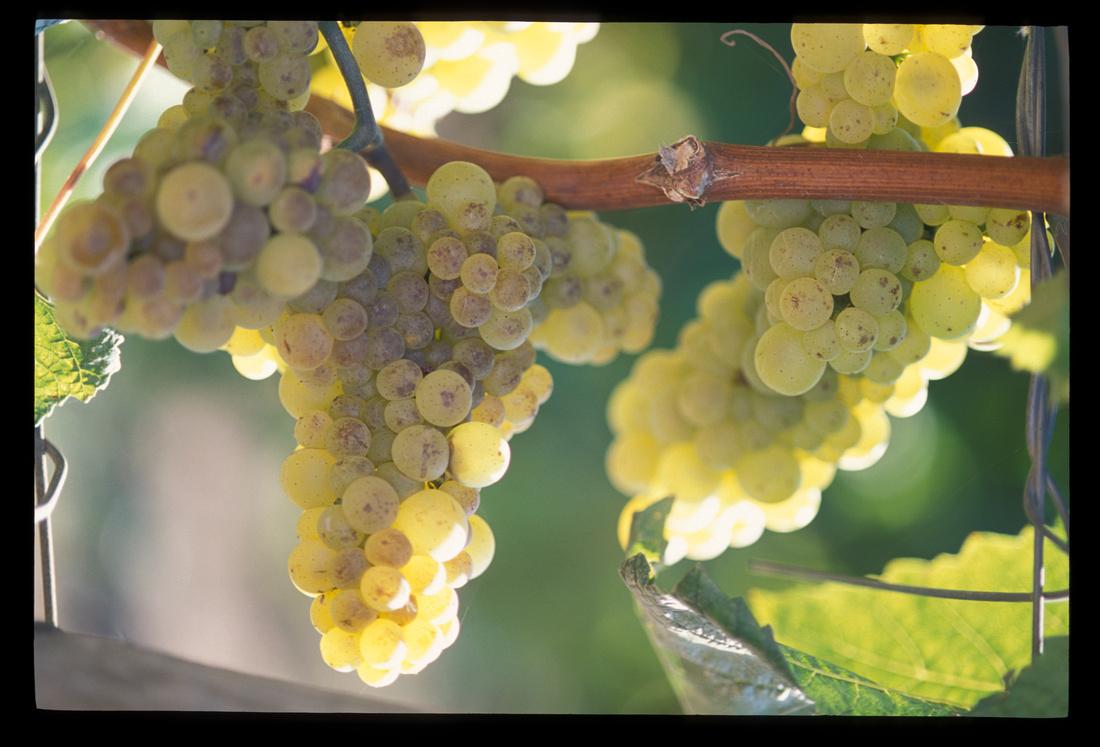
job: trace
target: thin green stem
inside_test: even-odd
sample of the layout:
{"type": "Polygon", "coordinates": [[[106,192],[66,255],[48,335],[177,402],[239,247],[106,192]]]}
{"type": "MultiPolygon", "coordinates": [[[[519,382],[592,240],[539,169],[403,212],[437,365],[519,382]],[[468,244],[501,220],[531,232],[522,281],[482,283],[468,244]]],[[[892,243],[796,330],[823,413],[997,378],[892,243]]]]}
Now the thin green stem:
{"type": "Polygon", "coordinates": [[[357,63],[337,22],[333,21],[320,21],[319,28],[325,39],[344,79],[352,100],[356,121],[352,133],[336,146],[357,152],[366,149],[380,147],[383,143],[383,135],[376,122],[363,78],[357,63]]]}

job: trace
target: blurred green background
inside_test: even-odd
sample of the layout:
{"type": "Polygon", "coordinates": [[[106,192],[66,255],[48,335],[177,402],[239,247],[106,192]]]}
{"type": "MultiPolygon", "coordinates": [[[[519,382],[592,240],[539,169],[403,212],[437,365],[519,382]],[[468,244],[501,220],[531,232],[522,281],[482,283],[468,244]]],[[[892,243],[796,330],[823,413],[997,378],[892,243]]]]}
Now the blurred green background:
{"type": "MultiPolygon", "coordinates": [[[[543,360],[555,377],[555,392],[531,430],[514,438],[511,468],[503,481],[483,492],[481,511],[498,538],[495,560],[485,575],[460,590],[462,631],[456,644],[424,672],[377,692],[321,663],[306,599],[291,587],[285,571],[298,511],[278,488],[278,465],[293,448],[292,422],[277,403],[275,378],[257,384],[239,377],[224,354],[198,356],[171,342],[155,343],[133,338],[122,347],[123,368],[91,404],[66,404],[47,420],[44,430],[69,459],[70,476],[54,518],[61,626],[69,630],[117,637],[200,662],[374,697],[431,712],[676,713],[680,710],[616,572],[622,557],[614,532],[623,497],[608,484],[602,463],[610,438],[603,409],[613,386],[627,375],[636,356],[623,356],[604,368],[574,368],[543,360]]],[[[1025,523],[1020,501],[1028,464],[1023,428],[1028,380],[996,356],[972,352],[958,374],[931,385],[929,404],[915,417],[893,421],[892,444],[881,462],[864,472],[838,473],[813,524],[793,534],[773,534],[704,565],[729,594],[781,582],[747,575],[747,559],[754,556],[856,574],[877,572],[892,557],[951,553],[975,529],[1016,533],[1025,523]]],[[[790,87],[774,57],[743,37],[730,49],[718,37],[735,25],[755,31],[791,60],[789,25],[614,24],[578,49],[575,69],[562,84],[537,88],[515,80],[502,105],[482,115],[451,115],[439,125],[440,135],[471,145],[540,157],[590,158],[647,153],[686,134],[734,143],[763,144],[785,128],[790,87]]],[[[46,206],[106,118],[137,61],[95,39],[77,23],[47,31],[47,65],[60,101],[60,129],[44,159],[42,195],[46,206]]],[[[705,284],[736,272],[738,263],[720,249],[713,230],[717,204],[691,211],[685,205],[605,214],[605,220],[638,233],[665,285],[655,347],[672,347],[705,284]]],[[[960,111],[963,124],[989,126],[1015,146],[1013,111],[1022,40],[1012,28],[989,27],[976,37],[973,50],[982,76],[960,111]]],[[[94,196],[107,165],[127,154],[165,107],[178,102],[186,88],[157,69],[76,196],[94,196]]],[[[1068,410],[1059,415],[1051,451],[1052,473],[1068,488],[1068,410]]],[[[1051,91],[1050,149],[1062,150],[1057,89],[1051,91]]],[[[668,572],[668,584],[688,569],[686,561],[668,572]]]]}

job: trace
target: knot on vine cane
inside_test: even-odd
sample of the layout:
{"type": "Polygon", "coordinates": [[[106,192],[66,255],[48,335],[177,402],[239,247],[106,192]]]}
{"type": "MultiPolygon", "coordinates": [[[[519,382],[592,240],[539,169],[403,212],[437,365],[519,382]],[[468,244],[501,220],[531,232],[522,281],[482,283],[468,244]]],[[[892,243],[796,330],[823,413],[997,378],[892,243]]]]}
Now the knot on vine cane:
{"type": "Polygon", "coordinates": [[[706,204],[704,196],[713,179],[711,158],[704,145],[694,136],[689,135],[674,144],[660,148],[652,165],[636,178],[638,182],[657,187],[662,190],[671,201],[678,203],[687,202],[692,209],[706,204]]]}

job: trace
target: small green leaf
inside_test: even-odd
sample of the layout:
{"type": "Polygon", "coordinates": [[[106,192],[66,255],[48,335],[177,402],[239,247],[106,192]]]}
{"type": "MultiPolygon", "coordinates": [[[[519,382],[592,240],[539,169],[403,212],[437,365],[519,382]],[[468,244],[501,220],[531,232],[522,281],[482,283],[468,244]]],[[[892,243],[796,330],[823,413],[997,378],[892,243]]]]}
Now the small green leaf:
{"type": "Polygon", "coordinates": [[[55,320],[52,306],[35,294],[35,426],[54,408],[70,397],[83,401],[89,401],[96,392],[106,386],[110,377],[120,366],[119,347],[124,337],[109,329],[91,340],[77,341],[70,337],[55,320]]]}
{"type": "Polygon", "coordinates": [[[669,595],[656,587],[651,566],[640,553],[624,563],[620,573],[635,596],[641,620],[686,712],[734,715],[935,715],[955,715],[956,709],[892,692],[846,670],[776,643],[770,627],[760,627],[743,598],[728,598],[698,566],[691,570],[669,595]]]}
{"type": "Polygon", "coordinates": [[[640,553],[646,556],[651,564],[659,564],[664,553],[667,542],[664,537],[664,526],[672,506],[674,498],[670,496],[655,503],[632,516],[630,535],[627,551],[627,557],[640,553]]]}
{"type": "Polygon", "coordinates": [[[696,565],[675,587],[674,594],[691,606],[709,616],[729,634],[738,638],[751,647],[764,659],[769,661],[777,671],[785,674],[790,681],[795,680],[769,626],[761,628],[743,598],[730,598],[709,578],[700,565],[696,565]]]}
{"type": "Polygon", "coordinates": [[[974,716],[1050,718],[1068,716],[1069,668],[1069,637],[1055,637],[1044,641],[1044,652],[1037,662],[1022,671],[1005,692],[992,695],[980,701],[968,715],[974,716]]]}
{"type": "Polygon", "coordinates": [[[1012,318],[1012,326],[1001,339],[1002,346],[995,351],[999,355],[1010,358],[1013,368],[1047,375],[1051,382],[1052,394],[1057,401],[1062,402],[1069,400],[1069,292],[1067,272],[1060,271],[1034,289],[1031,302],[1012,318]]]}
{"type": "Polygon", "coordinates": [[[782,662],[759,652],[749,643],[732,637],[718,624],[675,595],[660,590],[654,583],[652,570],[644,554],[637,554],[625,561],[619,572],[634,596],[641,621],[683,707],[690,713],[737,715],[796,715],[813,713],[813,704],[794,684],[789,671],[782,662]]]}
{"type": "MultiPolygon", "coordinates": [[[[984,697],[1003,690],[1005,675],[1030,663],[1031,635],[1031,611],[1028,603],[969,601],[925,597],[829,582],[778,592],[752,590],[747,599],[760,619],[774,626],[777,640],[843,667],[884,686],[920,698],[970,708],[984,697]]],[[[886,582],[946,589],[1022,592],[1030,590],[1032,574],[1032,531],[1029,526],[1016,536],[980,532],[970,535],[957,555],[941,555],[933,560],[899,559],[890,562],[879,577],[886,582]]],[[[1069,588],[1068,557],[1048,541],[1044,546],[1046,589],[1069,588]]],[[[1068,603],[1047,603],[1044,612],[1046,636],[1069,634],[1068,603]]]]}

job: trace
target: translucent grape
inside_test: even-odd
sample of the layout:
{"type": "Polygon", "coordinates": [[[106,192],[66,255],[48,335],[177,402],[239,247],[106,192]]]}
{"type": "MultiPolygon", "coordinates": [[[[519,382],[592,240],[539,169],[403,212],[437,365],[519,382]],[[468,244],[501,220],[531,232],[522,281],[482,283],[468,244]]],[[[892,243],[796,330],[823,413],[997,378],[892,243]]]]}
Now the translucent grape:
{"type": "Polygon", "coordinates": [[[371,433],[368,427],[361,421],[353,417],[342,417],[335,420],[326,432],[325,439],[325,448],[331,453],[339,457],[364,457],[368,451],[371,440],[371,433]]]}
{"type": "Polygon", "coordinates": [[[360,583],[360,594],[367,605],[378,612],[385,612],[397,610],[404,606],[409,600],[411,589],[409,584],[397,568],[376,565],[369,568],[363,573],[360,583]]]}
{"type": "Polygon", "coordinates": [[[408,398],[401,400],[393,400],[386,404],[384,411],[384,418],[385,424],[392,432],[396,434],[414,425],[422,423],[423,419],[416,407],[414,399],[408,398]]]}
{"type": "Polygon", "coordinates": [[[803,348],[806,353],[817,360],[828,362],[837,356],[841,350],[836,334],[835,325],[832,321],[828,321],[817,328],[805,332],[802,339],[803,348]]]}
{"type": "Polygon", "coordinates": [[[896,203],[883,202],[852,201],[851,215],[863,229],[869,229],[887,226],[893,220],[896,214],[896,203]]]}
{"type": "Polygon", "coordinates": [[[156,198],[157,215],[164,227],[178,237],[188,241],[198,241],[214,237],[227,225],[233,210],[233,200],[230,185],[223,174],[215,167],[203,162],[191,162],[175,168],[166,174],[161,181],[156,198]]]}
{"type": "Polygon", "coordinates": [[[815,260],[822,250],[822,242],[816,233],[800,227],[792,227],[780,231],[773,240],[769,249],[769,261],[774,272],[781,278],[792,278],[812,274],[815,260]]]}
{"type": "Polygon", "coordinates": [[[293,452],[283,463],[280,473],[280,482],[284,491],[297,505],[304,509],[330,505],[337,497],[330,487],[328,480],[328,474],[337,459],[323,449],[306,448],[293,452]]]}
{"type": "Polygon", "coordinates": [[[823,73],[840,72],[865,48],[862,25],[858,24],[816,24],[796,23],[791,26],[791,42],[795,52],[806,64],[823,73]]]}
{"type": "Polygon", "coordinates": [[[533,326],[533,320],[530,312],[526,307],[513,312],[503,311],[494,307],[491,311],[489,319],[478,327],[478,331],[481,336],[489,345],[498,350],[512,350],[525,342],[533,326]]]}
{"type": "Polygon", "coordinates": [[[416,386],[415,395],[417,409],[429,423],[443,427],[455,425],[464,420],[469,412],[472,402],[472,389],[463,377],[453,371],[437,370],[430,373],[416,386]]]}
{"type": "Polygon", "coordinates": [[[881,315],[876,316],[876,322],[879,328],[879,334],[873,347],[874,351],[888,351],[893,350],[906,338],[908,326],[905,316],[899,311],[895,309],[881,315]]]}
{"type": "Polygon", "coordinates": [[[913,24],[863,24],[863,33],[866,44],[872,50],[880,55],[893,56],[899,54],[909,48],[916,28],[913,24]]]}
{"type": "Polygon", "coordinates": [[[921,39],[928,50],[949,59],[955,58],[965,53],[970,47],[974,27],[965,25],[926,24],[921,29],[921,39]]]}
{"type": "Polygon", "coordinates": [[[448,494],[442,490],[426,489],[409,496],[401,505],[392,527],[403,532],[412,544],[415,555],[427,555],[442,563],[454,557],[465,547],[469,532],[469,525],[463,508],[448,494]]]}
{"type": "Polygon", "coordinates": [[[496,204],[496,189],[489,175],[480,167],[468,162],[457,161],[446,164],[435,171],[427,184],[428,201],[438,207],[450,221],[466,231],[479,230],[488,225],[496,204]]]}
{"type": "Polygon", "coordinates": [[[255,272],[257,280],[264,289],[273,295],[284,298],[292,298],[307,292],[320,278],[322,267],[322,259],[316,247],[308,237],[298,234],[281,233],[271,238],[263,247],[256,262],[255,272]]]}
{"type": "Polygon", "coordinates": [[[843,295],[850,290],[860,272],[859,262],[851,252],[838,248],[832,248],[824,251],[815,259],[814,270],[814,277],[830,292],[835,295],[843,295]]]}
{"type": "Polygon", "coordinates": [[[426,49],[424,39],[415,24],[408,22],[375,22],[361,24],[352,40],[352,51],[365,77],[372,82],[387,88],[396,88],[410,83],[419,73],[425,63],[426,49]]]}
{"type": "Polygon", "coordinates": [[[876,341],[878,334],[878,328],[873,316],[866,311],[855,307],[848,307],[838,314],[835,321],[837,339],[844,351],[859,353],[870,350],[876,341]]]}
{"type": "Polygon", "coordinates": [[[808,200],[748,200],[744,202],[745,209],[753,221],[759,226],[781,229],[798,225],[808,218],[813,210],[808,200]]]}
{"type": "Polygon", "coordinates": [[[174,335],[179,343],[193,352],[211,352],[219,348],[229,340],[235,328],[232,304],[227,296],[214,296],[200,302],[194,303],[185,309],[174,331],[174,335]]]}
{"type": "Polygon", "coordinates": [[[323,311],[322,318],[325,326],[330,335],[337,340],[351,340],[364,333],[368,325],[368,318],[366,310],[357,302],[349,298],[334,299],[323,311]]]}
{"type": "Polygon", "coordinates": [[[395,438],[391,448],[394,463],[400,471],[411,479],[420,482],[434,480],[440,477],[447,468],[449,453],[446,437],[435,428],[428,425],[413,425],[400,431],[395,438]]]}
{"type": "Polygon", "coordinates": [[[777,445],[746,453],[735,464],[734,471],[736,478],[745,491],[756,500],[765,503],[775,503],[786,499],[797,491],[801,481],[801,477],[798,462],[790,451],[783,447],[777,445]]]}
{"type": "Polygon", "coordinates": [[[394,488],[381,477],[367,476],[357,479],[347,486],[342,495],[342,507],[348,523],[359,531],[369,535],[389,527],[397,516],[400,500],[394,488]]]}
{"type": "Polygon", "coordinates": [[[280,54],[272,59],[260,62],[258,71],[259,81],[265,92],[279,101],[288,101],[299,96],[304,92],[308,92],[311,74],[308,58],[286,54],[280,54]]]}
{"type": "Polygon", "coordinates": [[[891,58],[867,49],[855,57],[844,69],[844,86],[849,96],[860,104],[873,107],[889,103],[892,96],[896,74],[896,66],[891,58]]]}
{"type": "Polygon", "coordinates": [[[276,324],[275,333],[276,346],[283,359],[293,368],[307,370],[316,368],[327,360],[333,349],[333,338],[326,328],[321,316],[313,314],[294,314],[276,324]]]}
{"type": "Polygon", "coordinates": [[[451,454],[449,469],[455,480],[468,487],[482,488],[497,482],[506,472],[510,459],[510,448],[498,429],[485,423],[467,422],[456,426],[448,436],[451,454]]]}
{"type": "Polygon", "coordinates": [[[846,99],[837,103],[830,111],[828,118],[828,130],[840,141],[847,144],[854,144],[861,143],[872,135],[875,124],[875,116],[870,107],[850,99],[846,99]]]}
{"type": "Polygon", "coordinates": [[[413,554],[412,545],[404,534],[394,528],[388,528],[370,535],[365,542],[364,550],[367,560],[373,565],[382,565],[397,568],[401,568],[411,561],[413,554]]]}
{"type": "Polygon", "coordinates": [[[780,294],[779,307],[783,320],[796,330],[806,331],[818,328],[831,318],[834,304],[832,295],[825,285],[813,277],[799,277],[786,284],[780,294]]]}
{"type": "Polygon", "coordinates": [[[836,103],[821,89],[820,85],[814,85],[800,90],[796,99],[796,111],[801,121],[809,127],[828,127],[830,113],[836,103]]]}
{"type": "Polygon", "coordinates": [[[807,354],[802,345],[802,333],[785,323],[778,323],[765,332],[761,337],[755,348],[754,356],[755,370],[764,384],[778,393],[788,396],[801,394],[810,389],[820,378],[824,370],[824,362],[807,354]]]}
{"type": "Polygon", "coordinates": [[[933,52],[918,52],[907,57],[899,66],[895,84],[894,99],[901,114],[917,125],[931,128],[947,121],[957,113],[961,102],[961,82],[958,72],[947,58],[933,52]]]}
{"type": "Polygon", "coordinates": [[[989,237],[998,244],[1010,247],[1018,243],[1028,234],[1031,224],[1030,213],[1026,211],[1007,209],[992,209],[989,214],[985,224],[985,230],[989,237]]]}
{"type": "Polygon", "coordinates": [[[854,306],[866,311],[873,316],[881,316],[895,309],[900,305],[902,297],[902,291],[900,282],[894,274],[882,269],[873,268],[862,271],[850,290],[850,297],[854,306]]]}
{"type": "Polygon", "coordinates": [[[992,241],[986,241],[978,254],[964,268],[967,282],[971,288],[983,298],[994,299],[1006,297],[1015,287],[1021,276],[1014,252],[1009,248],[992,241]]]}
{"type": "Polygon", "coordinates": [[[914,285],[910,297],[910,312],[921,329],[934,337],[950,340],[963,336],[973,329],[981,310],[981,297],[967,284],[965,269],[944,263],[933,276],[914,285]]]}
{"type": "Polygon", "coordinates": [[[370,175],[366,162],[357,154],[342,148],[333,148],[322,155],[320,180],[315,193],[317,201],[326,206],[336,215],[350,215],[361,209],[365,204],[370,193],[370,175]]]}
{"type": "Polygon", "coordinates": [[[953,265],[962,265],[972,260],[982,248],[982,231],[978,226],[968,221],[952,219],[942,224],[937,230],[933,240],[935,251],[943,262],[953,265]]]}

